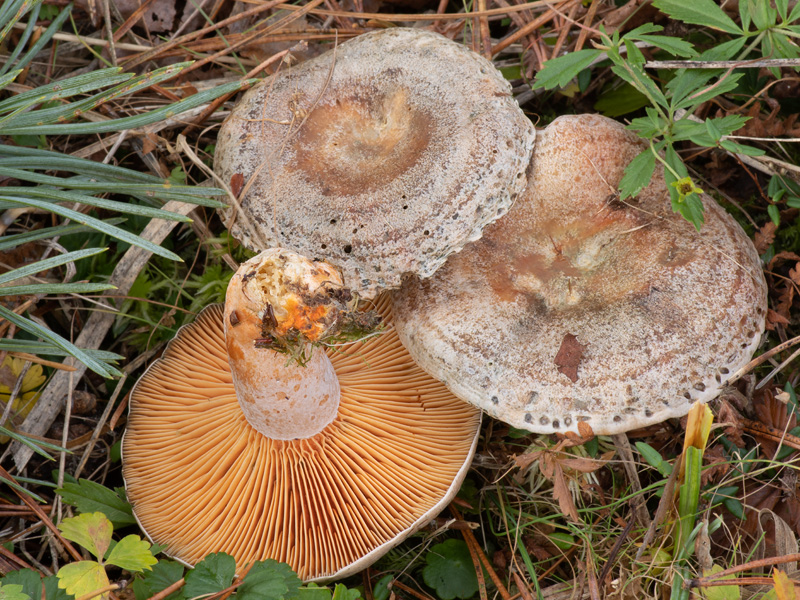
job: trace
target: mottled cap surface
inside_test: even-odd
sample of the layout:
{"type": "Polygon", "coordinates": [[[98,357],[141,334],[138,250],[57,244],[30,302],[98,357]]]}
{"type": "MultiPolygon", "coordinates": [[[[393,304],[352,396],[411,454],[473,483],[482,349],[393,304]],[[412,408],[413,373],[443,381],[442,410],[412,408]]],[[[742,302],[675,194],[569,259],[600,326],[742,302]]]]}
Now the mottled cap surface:
{"type": "Polygon", "coordinates": [[[215,171],[232,189],[240,204],[223,210],[221,216],[236,238],[254,251],[278,245],[340,267],[349,286],[364,297],[373,297],[378,289],[396,287],[406,273],[428,277],[467,242],[479,238],[483,227],[506,212],[522,189],[536,131],[512,98],[510,86],[487,60],[438,34],[413,29],[395,28],[362,35],[321,56],[281,72],[256,86],[245,95],[220,130],[215,157],[215,171]]]}
{"type": "MultiPolygon", "coordinates": [[[[259,433],[246,419],[237,400],[226,350],[222,306],[209,306],[169,344],[163,356],[150,367],[131,392],[130,413],[123,445],[123,474],[135,517],[151,540],[164,546],[167,554],[191,566],[213,552],[226,552],[235,558],[240,569],[252,561],[270,559],[286,562],[305,580],[341,577],[364,568],[429,521],[455,496],[471,463],[480,427],[480,411],[466,405],[415,364],[391,327],[391,307],[386,295],[374,303],[387,324],[386,333],[327,351],[342,390],[337,416],[324,430],[306,439],[274,440],[259,433]]],[[[273,382],[263,381],[266,390],[273,382]]]]}
{"type": "Polygon", "coordinates": [[[709,197],[704,195],[705,223],[700,232],[672,210],[668,191],[659,170],[638,197],[621,202],[615,192],[626,165],[645,147],[617,122],[594,115],[559,117],[538,136],[528,187],[507,216],[485,230],[483,238],[461,251],[430,279],[413,281],[394,294],[397,329],[403,342],[423,368],[444,382],[455,394],[516,427],[544,433],[574,431],[584,421],[598,434],[619,433],[686,414],[693,402],[714,399],[733,372],[746,364],[759,344],[766,316],[766,287],[757,253],[739,225],[709,197]]]}

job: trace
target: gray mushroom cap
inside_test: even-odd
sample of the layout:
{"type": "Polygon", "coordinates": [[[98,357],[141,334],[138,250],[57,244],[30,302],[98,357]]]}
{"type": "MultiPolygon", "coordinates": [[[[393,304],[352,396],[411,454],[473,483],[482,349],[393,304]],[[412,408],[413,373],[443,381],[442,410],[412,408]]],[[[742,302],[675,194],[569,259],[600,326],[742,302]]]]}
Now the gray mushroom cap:
{"type": "Polygon", "coordinates": [[[506,216],[486,229],[483,238],[464,249],[430,279],[412,281],[394,294],[396,326],[401,339],[417,362],[458,396],[515,427],[543,433],[577,431],[579,421],[587,423],[597,435],[619,433],[686,414],[694,401],[706,402],[716,397],[732,373],[746,364],[760,343],[766,316],[766,286],[757,252],[738,224],[708,196],[702,195],[706,221],[700,232],[672,211],[668,191],[659,170],[637,198],[623,202],[614,194],[626,165],[644,148],[638,139],[616,122],[593,114],[558,118],[538,136],[527,190],[506,216]]]}
{"type": "Polygon", "coordinates": [[[414,29],[395,28],[362,35],[327,53],[271,77],[248,91],[220,129],[215,157],[215,172],[239,194],[240,211],[233,205],[220,212],[233,235],[254,251],[278,245],[338,265],[353,290],[372,298],[378,289],[397,287],[406,273],[429,277],[449,256],[480,236],[483,227],[505,213],[526,184],[525,175],[536,132],[511,95],[510,86],[487,60],[438,34],[414,29]]]}

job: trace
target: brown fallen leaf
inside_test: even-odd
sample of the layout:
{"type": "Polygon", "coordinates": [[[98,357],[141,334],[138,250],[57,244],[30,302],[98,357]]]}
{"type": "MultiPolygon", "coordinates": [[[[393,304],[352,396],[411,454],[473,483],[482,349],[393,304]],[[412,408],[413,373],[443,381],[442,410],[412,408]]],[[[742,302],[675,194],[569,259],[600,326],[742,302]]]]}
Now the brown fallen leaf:
{"type": "Polygon", "coordinates": [[[244,177],[242,173],[234,173],[231,178],[230,185],[231,191],[234,197],[238,198],[243,188],[244,184],[244,177]]]}
{"type": "Polygon", "coordinates": [[[579,343],[576,336],[568,332],[564,337],[560,348],[555,357],[554,362],[558,367],[558,371],[568,377],[574,384],[578,379],[578,367],[584,351],[586,348],[579,343]]]}
{"type": "Polygon", "coordinates": [[[777,227],[774,222],[770,220],[763,225],[755,234],[754,239],[754,244],[759,255],[763,254],[773,242],[775,238],[777,227]]]}

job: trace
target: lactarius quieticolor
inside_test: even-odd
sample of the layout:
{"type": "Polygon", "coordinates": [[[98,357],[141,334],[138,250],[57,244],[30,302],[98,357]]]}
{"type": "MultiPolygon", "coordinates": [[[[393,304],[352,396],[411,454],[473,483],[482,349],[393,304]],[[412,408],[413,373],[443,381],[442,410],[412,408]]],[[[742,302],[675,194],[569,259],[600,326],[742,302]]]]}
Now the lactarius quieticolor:
{"type": "Polygon", "coordinates": [[[456,254],[431,279],[414,281],[394,294],[396,325],[400,338],[420,365],[459,396],[516,427],[544,433],[574,431],[584,421],[598,434],[618,433],[686,414],[694,401],[706,402],[716,397],[731,375],[749,361],[760,342],[766,315],[766,287],[758,255],[739,225],[708,196],[702,195],[706,221],[700,232],[672,210],[668,190],[659,171],[637,198],[621,201],[615,193],[625,167],[643,148],[642,142],[616,122],[597,115],[561,116],[539,134],[527,188],[507,216],[485,229],[483,238],[456,254]]]}
{"type": "Polygon", "coordinates": [[[374,296],[379,289],[397,287],[406,273],[429,277],[452,254],[480,236],[483,227],[505,213],[522,190],[536,131],[511,95],[511,87],[489,61],[441,35],[417,29],[393,28],[361,35],[316,58],[276,74],[247,92],[220,129],[215,156],[215,170],[238,197],[221,215],[234,236],[253,250],[279,245],[341,267],[349,287],[366,299],[374,296]]]}
{"type": "Polygon", "coordinates": [[[387,296],[379,297],[369,313],[354,311],[338,271],[285,250],[272,249],[243,264],[230,282],[225,307],[210,306],[180,332],[132,390],[128,426],[123,445],[125,482],[135,516],[149,537],[175,558],[192,565],[211,552],[226,552],[236,558],[238,567],[266,558],[287,562],[306,580],[343,576],[365,567],[428,521],[455,495],[470,463],[479,430],[480,411],[466,406],[415,364],[397,339],[387,296]],[[349,344],[310,348],[309,344],[335,340],[342,331],[353,333],[373,325],[375,314],[383,318],[383,332],[349,344]]]}

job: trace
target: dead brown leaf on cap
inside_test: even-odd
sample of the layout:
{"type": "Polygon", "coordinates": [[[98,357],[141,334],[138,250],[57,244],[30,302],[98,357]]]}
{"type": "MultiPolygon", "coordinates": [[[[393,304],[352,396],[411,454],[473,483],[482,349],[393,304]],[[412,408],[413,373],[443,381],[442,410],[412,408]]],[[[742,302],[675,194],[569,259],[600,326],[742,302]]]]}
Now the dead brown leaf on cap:
{"type": "Polygon", "coordinates": [[[558,371],[568,377],[574,384],[578,379],[578,367],[584,352],[585,347],[579,343],[576,336],[568,332],[564,337],[559,350],[555,357],[554,362],[558,366],[558,371]]]}

